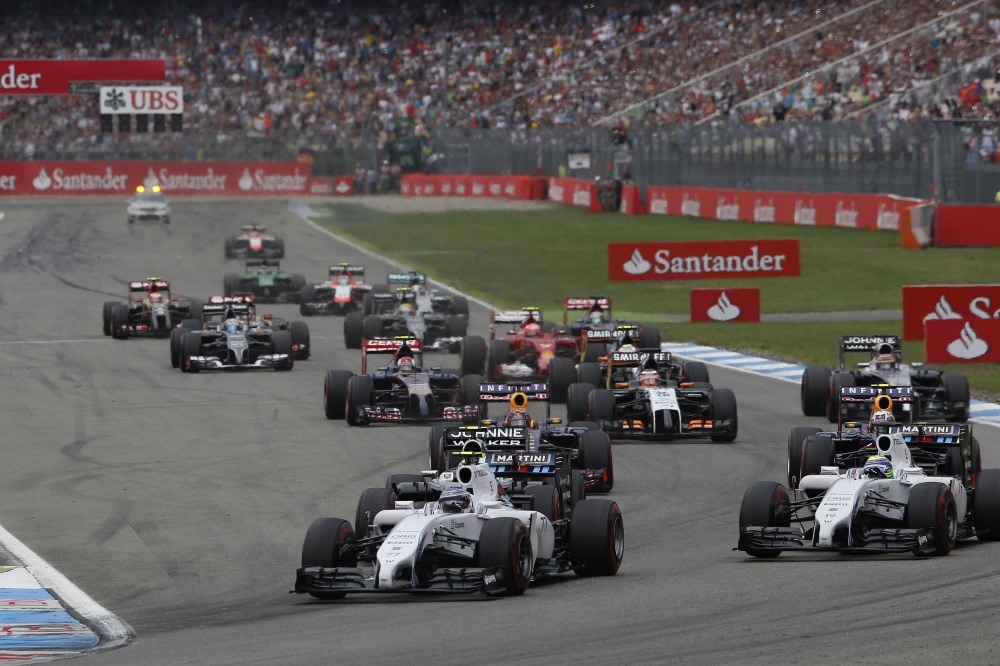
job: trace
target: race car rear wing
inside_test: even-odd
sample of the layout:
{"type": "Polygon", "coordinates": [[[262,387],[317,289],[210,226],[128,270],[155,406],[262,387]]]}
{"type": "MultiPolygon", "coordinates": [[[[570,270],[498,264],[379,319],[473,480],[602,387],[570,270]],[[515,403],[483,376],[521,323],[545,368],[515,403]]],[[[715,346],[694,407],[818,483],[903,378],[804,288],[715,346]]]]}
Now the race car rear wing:
{"type": "Polygon", "coordinates": [[[569,311],[591,311],[596,306],[606,313],[609,319],[611,315],[611,302],[610,298],[601,296],[592,296],[584,298],[566,298],[564,301],[564,325],[569,325],[569,311]]]}
{"type": "Polygon", "coordinates": [[[423,367],[422,347],[420,340],[413,336],[397,336],[393,338],[362,339],[362,361],[361,374],[367,374],[367,357],[371,354],[383,355],[388,354],[394,355],[400,350],[404,348],[408,349],[418,366],[423,367]]]}
{"type": "Polygon", "coordinates": [[[247,225],[241,225],[241,231],[245,232],[249,232],[254,231],[263,233],[266,232],[266,226],[262,225],[251,224],[247,225]]]}
{"type": "Polygon", "coordinates": [[[280,267],[280,262],[276,259],[270,259],[258,257],[251,257],[246,259],[245,260],[245,267],[248,268],[267,266],[276,268],[280,267]]]}
{"type": "Polygon", "coordinates": [[[143,292],[169,290],[170,286],[169,281],[158,279],[160,278],[147,278],[146,280],[129,282],[128,288],[130,292],[143,292]]]}
{"type": "Polygon", "coordinates": [[[892,353],[899,361],[901,357],[901,340],[899,336],[883,334],[866,336],[842,336],[839,345],[839,354],[840,370],[846,370],[845,357],[846,353],[866,353],[871,357],[882,345],[887,345],[889,350],[887,353],[892,353]]]}
{"type": "Polygon", "coordinates": [[[609,365],[616,366],[626,366],[631,365],[638,366],[643,364],[650,359],[654,360],[658,365],[672,362],[672,354],[653,348],[648,349],[642,349],[632,352],[615,351],[608,354],[605,358],[609,365]]]}
{"type": "Polygon", "coordinates": [[[253,293],[243,293],[230,296],[210,296],[207,300],[207,304],[245,303],[252,304],[255,302],[253,293]]]}
{"type": "Polygon", "coordinates": [[[911,451],[922,449],[959,449],[962,460],[962,482],[969,489],[975,484],[975,472],[972,468],[972,425],[967,423],[929,423],[901,424],[885,423],[872,425],[872,434],[876,437],[882,434],[900,434],[911,451]]]}
{"type": "Polygon", "coordinates": [[[337,277],[345,273],[359,281],[363,281],[365,270],[363,266],[352,265],[345,262],[335,265],[329,267],[328,273],[329,277],[337,277]]]}
{"type": "Polygon", "coordinates": [[[546,420],[551,416],[551,406],[549,399],[549,386],[545,383],[480,383],[479,390],[480,416],[488,415],[488,405],[500,402],[508,402],[511,408],[527,408],[529,402],[544,402],[546,406],[546,420]]]}
{"type": "Polygon", "coordinates": [[[389,273],[387,276],[387,283],[391,286],[395,284],[412,285],[425,285],[427,282],[426,274],[413,271],[414,272],[402,273],[389,273]]]}
{"type": "Polygon", "coordinates": [[[491,313],[490,320],[490,325],[499,324],[520,324],[531,316],[537,323],[541,324],[543,320],[541,310],[534,307],[526,307],[520,310],[502,311],[495,311],[491,313]]]}
{"type": "Polygon", "coordinates": [[[223,318],[231,311],[237,318],[248,319],[252,313],[252,303],[231,301],[231,302],[220,303],[216,302],[206,303],[202,308],[202,317],[203,321],[207,322],[216,317],[223,318]]]}

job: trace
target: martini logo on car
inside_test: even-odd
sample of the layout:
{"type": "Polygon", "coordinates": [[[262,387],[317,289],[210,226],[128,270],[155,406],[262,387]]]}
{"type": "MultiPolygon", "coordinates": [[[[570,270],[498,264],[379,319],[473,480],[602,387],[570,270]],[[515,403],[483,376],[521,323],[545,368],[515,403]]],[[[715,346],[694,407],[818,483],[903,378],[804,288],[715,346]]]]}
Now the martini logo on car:
{"type": "Polygon", "coordinates": [[[553,457],[549,454],[530,454],[526,453],[518,454],[512,454],[498,453],[492,454],[489,458],[489,464],[504,465],[509,465],[514,464],[515,457],[521,465],[543,465],[550,464],[553,457]]]}
{"type": "Polygon", "coordinates": [[[799,248],[798,239],[763,239],[759,240],[624,243],[608,243],[609,280],[616,281],[699,279],[793,276],[800,274],[799,248]]]}

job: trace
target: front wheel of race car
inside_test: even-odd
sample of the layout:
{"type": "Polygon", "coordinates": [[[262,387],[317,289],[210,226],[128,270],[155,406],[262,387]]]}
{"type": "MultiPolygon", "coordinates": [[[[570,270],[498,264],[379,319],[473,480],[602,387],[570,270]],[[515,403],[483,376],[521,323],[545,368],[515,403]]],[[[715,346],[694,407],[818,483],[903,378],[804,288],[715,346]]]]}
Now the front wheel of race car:
{"type": "Polygon", "coordinates": [[[465,337],[467,333],[467,318],[456,315],[448,315],[446,322],[446,331],[448,337],[465,337]]]}
{"type": "Polygon", "coordinates": [[[367,425],[367,421],[359,419],[359,410],[364,406],[372,404],[373,398],[373,381],[368,375],[355,375],[348,380],[347,389],[346,412],[345,416],[347,424],[352,426],[367,425]]]}
{"type": "Polygon", "coordinates": [[[576,503],[571,516],[569,540],[570,554],[577,576],[606,576],[615,575],[619,570],[624,554],[624,532],[623,521],[620,510],[616,502],[605,499],[585,499],[576,503]]]}
{"type": "Polygon", "coordinates": [[[945,391],[945,399],[949,408],[956,410],[950,420],[963,422],[968,420],[970,407],[970,392],[968,379],[965,374],[957,372],[946,372],[941,374],[941,381],[945,391]]]}
{"type": "Polygon", "coordinates": [[[600,387],[602,382],[602,375],[599,363],[580,363],[576,365],[576,381],[582,383],[590,384],[596,387],[600,387]]]}
{"type": "Polygon", "coordinates": [[[507,342],[502,340],[490,340],[488,344],[488,353],[486,361],[486,371],[485,375],[488,379],[493,380],[500,379],[502,375],[501,365],[509,362],[510,352],[510,348],[507,342]]]}
{"type": "Polygon", "coordinates": [[[484,338],[477,336],[467,336],[462,339],[459,351],[460,370],[462,375],[475,374],[479,375],[485,372],[487,348],[484,338]]]}
{"type": "Polygon", "coordinates": [[[236,256],[235,248],[238,242],[236,236],[230,236],[225,238],[224,245],[224,255],[226,259],[233,258],[236,256]]]}
{"type": "MultiPolygon", "coordinates": [[[[790,499],[786,488],[779,483],[770,481],[754,481],[748,487],[742,500],[739,518],[739,533],[742,535],[747,527],[788,527],[791,523],[790,499]]],[[[762,558],[774,558],[781,554],[780,550],[769,549],[747,548],[746,552],[753,557],[762,558]]]]}
{"type": "MultiPolygon", "coordinates": [[[[799,484],[808,475],[820,474],[823,467],[836,465],[836,452],[835,443],[832,438],[819,435],[812,435],[805,438],[802,448],[801,468],[798,479],[799,484]]],[[[811,497],[817,495],[818,491],[807,491],[807,495],[811,497]]]]}
{"type": "Polygon", "coordinates": [[[570,385],[567,391],[567,420],[572,422],[581,421],[591,421],[589,413],[589,394],[595,390],[594,384],[586,383],[575,383],[570,385]]]}
{"type": "Polygon", "coordinates": [[[802,458],[804,442],[809,437],[821,432],[821,429],[816,427],[793,427],[788,438],[787,455],[787,474],[788,486],[794,490],[797,486],[802,466],[802,458]]]}
{"type": "Polygon", "coordinates": [[[298,297],[300,313],[303,316],[311,316],[315,314],[313,308],[310,306],[314,303],[316,296],[316,286],[312,284],[305,284],[301,289],[298,297]]]}
{"type": "Polygon", "coordinates": [[[486,379],[482,375],[474,374],[462,375],[459,380],[459,398],[462,405],[479,405],[479,400],[480,396],[479,389],[480,384],[486,383],[486,379]]]}
{"type": "Polygon", "coordinates": [[[930,528],[934,530],[934,555],[948,555],[957,543],[959,525],[956,502],[950,488],[942,484],[932,483],[915,484],[910,492],[904,517],[907,528],[930,528]]]}
{"type": "Polygon", "coordinates": [[[800,389],[801,410],[805,416],[826,416],[830,399],[829,393],[831,386],[831,372],[829,368],[817,366],[807,366],[803,372],[800,389]]]}
{"type": "Polygon", "coordinates": [[[611,421],[615,419],[616,411],[616,406],[614,394],[611,390],[603,389],[595,389],[588,395],[588,416],[587,420],[598,422],[605,421],[611,421]]]}
{"type": "Polygon", "coordinates": [[[456,295],[452,297],[452,314],[464,317],[467,321],[469,316],[469,307],[467,297],[456,295]]]}
{"type": "Polygon", "coordinates": [[[274,258],[280,259],[285,257],[285,244],[283,238],[275,238],[273,242],[272,249],[274,258]]]}
{"type": "Polygon", "coordinates": [[[527,528],[520,520],[510,517],[497,517],[486,521],[483,525],[477,545],[477,565],[482,568],[501,567],[503,572],[502,582],[505,588],[505,593],[510,596],[520,596],[526,591],[532,576],[534,565],[534,556],[527,528]]]}
{"type": "Polygon", "coordinates": [[[574,381],[576,377],[576,369],[573,360],[569,358],[560,357],[556,357],[551,359],[549,367],[549,399],[552,404],[565,404],[567,399],[567,392],[569,387],[574,381]]]}
{"type": "Polygon", "coordinates": [[[277,330],[272,333],[272,354],[277,355],[285,355],[287,359],[274,365],[275,371],[290,371],[294,366],[294,361],[293,340],[291,332],[287,330],[277,330]]]}
{"type": "Polygon", "coordinates": [[[293,274],[291,277],[288,291],[286,297],[289,302],[294,303],[300,301],[303,288],[306,286],[306,280],[303,274],[293,274]]]}
{"type": "Polygon", "coordinates": [[[984,469],[978,474],[973,499],[973,519],[977,538],[982,541],[1000,541],[1000,469],[984,469]]]}
{"type": "MultiPolygon", "coordinates": [[[[381,511],[394,508],[397,495],[391,488],[368,488],[361,493],[357,507],[354,528],[355,533],[362,539],[366,538],[377,514],[381,511]]],[[[374,551],[370,555],[374,555],[374,551]]]]}
{"type": "Polygon", "coordinates": [[[306,322],[298,321],[292,321],[289,327],[294,348],[294,356],[296,360],[307,360],[311,354],[310,339],[310,331],[306,322]]]}
{"type": "Polygon", "coordinates": [[[661,343],[661,337],[659,328],[654,325],[644,325],[640,327],[641,343],[642,347],[647,349],[654,348],[659,350],[661,343]]]}
{"type": "MultiPolygon", "coordinates": [[[[354,546],[356,539],[355,531],[349,522],[343,519],[322,517],[313,521],[308,530],[303,545],[301,561],[303,567],[311,567],[315,566],[331,568],[340,567],[357,567],[357,555],[354,546]]],[[[340,599],[346,596],[346,592],[323,592],[317,591],[308,593],[315,598],[327,600],[340,599]]]]}
{"type": "Polygon", "coordinates": [[[344,340],[346,349],[361,349],[364,335],[364,320],[366,315],[359,311],[354,311],[346,314],[343,325],[344,340]]]}
{"type": "Polygon", "coordinates": [[[375,339],[381,337],[383,330],[382,319],[380,315],[368,315],[364,317],[362,324],[364,339],[375,339]]]}
{"type": "Polygon", "coordinates": [[[599,430],[589,430],[584,432],[580,438],[579,449],[579,467],[585,470],[598,470],[603,471],[603,483],[594,489],[594,492],[603,493],[610,492],[614,485],[614,475],[611,440],[608,434],[599,430]]]}
{"type": "Polygon", "coordinates": [[[710,415],[713,425],[713,431],[717,422],[729,422],[725,432],[711,435],[711,440],[715,442],[731,442],[735,440],[738,434],[738,418],[736,398],[732,390],[727,388],[711,389],[710,396],[710,415]]]}
{"type": "Polygon", "coordinates": [[[349,370],[329,370],[326,374],[323,399],[326,418],[331,419],[345,419],[348,392],[347,388],[351,378],[355,375],[349,370]]]}

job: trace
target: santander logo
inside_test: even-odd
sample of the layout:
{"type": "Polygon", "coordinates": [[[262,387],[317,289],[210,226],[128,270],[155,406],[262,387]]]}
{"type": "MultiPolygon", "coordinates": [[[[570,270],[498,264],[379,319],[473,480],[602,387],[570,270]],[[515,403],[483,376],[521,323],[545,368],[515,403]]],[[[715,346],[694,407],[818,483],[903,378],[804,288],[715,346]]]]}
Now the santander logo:
{"type": "Polygon", "coordinates": [[[732,220],[734,221],[739,219],[739,206],[735,199],[733,204],[725,204],[725,197],[719,197],[716,210],[716,218],[719,220],[732,220]]]}
{"type": "Polygon", "coordinates": [[[32,181],[33,186],[37,190],[43,191],[48,189],[52,186],[52,181],[43,167],[38,174],[32,181]]]}
{"type": "Polygon", "coordinates": [[[682,198],[681,210],[681,214],[689,216],[700,217],[701,215],[701,205],[696,195],[694,198],[689,199],[687,194],[684,194],[682,198]]]}
{"type": "Polygon", "coordinates": [[[801,200],[796,200],[795,209],[793,217],[794,224],[812,226],[816,226],[816,209],[813,201],[809,201],[809,207],[805,206],[801,200]]]}
{"type": "Polygon", "coordinates": [[[839,201],[836,208],[835,221],[836,226],[853,228],[857,228],[857,222],[858,214],[854,207],[853,202],[850,209],[845,208],[843,201],[839,201]]]}
{"type": "Polygon", "coordinates": [[[774,223],[776,218],[776,211],[773,199],[769,200],[767,205],[763,204],[761,199],[755,200],[754,213],[754,221],[759,222],[774,223]]]}
{"type": "Polygon", "coordinates": [[[935,307],[934,311],[926,315],[922,320],[925,321],[932,319],[962,319],[961,315],[955,312],[945,296],[943,294],[935,307]]]}
{"type": "Polygon", "coordinates": [[[959,338],[951,342],[947,347],[948,353],[957,358],[967,360],[979,358],[987,354],[990,348],[988,344],[979,337],[971,326],[971,322],[966,322],[960,334],[959,338]]]}
{"type": "Polygon", "coordinates": [[[624,272],[634,275],[641,275],[647,273],[652,268],[652,264],[642,256],[638,248],[633,253],[630,259],[623,266],[624,272]]]}
{"type": "Polygon", "coordinates": [[[668,214],[668,200],[664,198],[656,198],[651,201],[649,210],[651,214],[660,214],[664,215],[668,214]]]}
{"type": "Polygon", "coordinates": [[[731,302],[724,291],[720,296],[716,304],[709,308],[707,313],[710,318],[717,321],[730,321],[739,317],[741,313],[740,308],[731,302]]]}
{"type": "Polygon", "coordinates": [[[900,215],[895,206],[891,210],[884,204],[880,204],[877,216],[877,229],[899,230],[899,223],[900,215]]]}

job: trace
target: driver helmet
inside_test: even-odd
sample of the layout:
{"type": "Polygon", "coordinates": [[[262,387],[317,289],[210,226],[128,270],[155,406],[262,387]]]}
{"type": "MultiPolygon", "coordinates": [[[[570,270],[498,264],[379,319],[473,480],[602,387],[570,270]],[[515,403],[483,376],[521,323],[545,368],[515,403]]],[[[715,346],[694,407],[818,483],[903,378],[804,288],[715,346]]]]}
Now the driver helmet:
{"type": "Polygon", "coordinates": [[[467,491],[460,488],[450,488],[443,491],[440,496],[438,502],[442,510],[447,513],[463,513],[471,511],[472,503],[472,495],[467,491]]]}
{"type": "Polygon", "coordinates": [[[234,333],[240,330],[240,323],[238,319],[234,318],[230,318],[225,321],[224,326],[225,330],[229,333],[234,333]]]}
{"type": "Polygon", "coordinates": [[[868,458],[862,470],[861,475],[862,478],[880,478],[889,479],[893,478],[893,468],[890,460],[884,456],[876,455],[868,458]]]}
{"type": "Polygon", "coordinates": [[[589,320],[592,325],[599,325],[605,323],[604,317],[602,312],[598,310],[593,310],[589,316],[589,320]]]}
{"type": "Polygon", "coordinates": [[[400,373],[407,374],[413,372],[414,368],[414,361],[412,357],[408,356],[403,356],[398,359],[397,364],[397,369],[400,373]]]}
{"type": "Polygon", "coordinates": [[[876,371],[885,372],[891,371],[896,369],[896,358],[890,353],[888,354],[880,354],[876,356],[873,363],[875,367],[876,371]]]}
{"type": "Polygon", "coordinates": [[[415,306],[411,303],[405,302],[399,305],[399,310],[405,312],[411,312],[415,310],[415,306]]]}
{"type": "Polygon", "coordinates": [[[639,384],[642,386],[658,386],[660,383],[660,378],[658,373],[656,370],[648,369],[642,371],[639,376],[639,384]]]}
{"type": "Polygon", "coordinates": [[[151,303],[156,304],[162,303],[163,297],[160,292],[151,292],[149,295],[149,299],[151,303]]]}
{"type": "Polygon", "coordinates": [[[539,337],[541,334],[541,327],[538,323],[534,322],[529,322],[522,327],[522,333],[527,337],[539,337]]]}
{"type": "Polygon", "coordinates": [[[341,286],[345,286],[350,284],[350,279],[347,275],[342,275],[338,277],[337,284],[341,286]]]}
{"type": "Polygon", "coordinates": [[[895,418],[892,412],[888,410],[879,410],[873,412],[870,418],[869,424],[871,428],[877,424],[891,423],[895,422],[895,418]]]}
{"type": "Polygon", "coordinates": [[[620,347],[617,351],[624,352],[636,352],[638,348],[631,344],[625,344],[620,347]]]}
{"type": "Polygon", "coordinates": [[[512,427],[520,427],[522,428],[529,427],[530,422],[530,418],[526,410],[518,408],[510,410],[505,418],[505,425],[512,427]]]}

